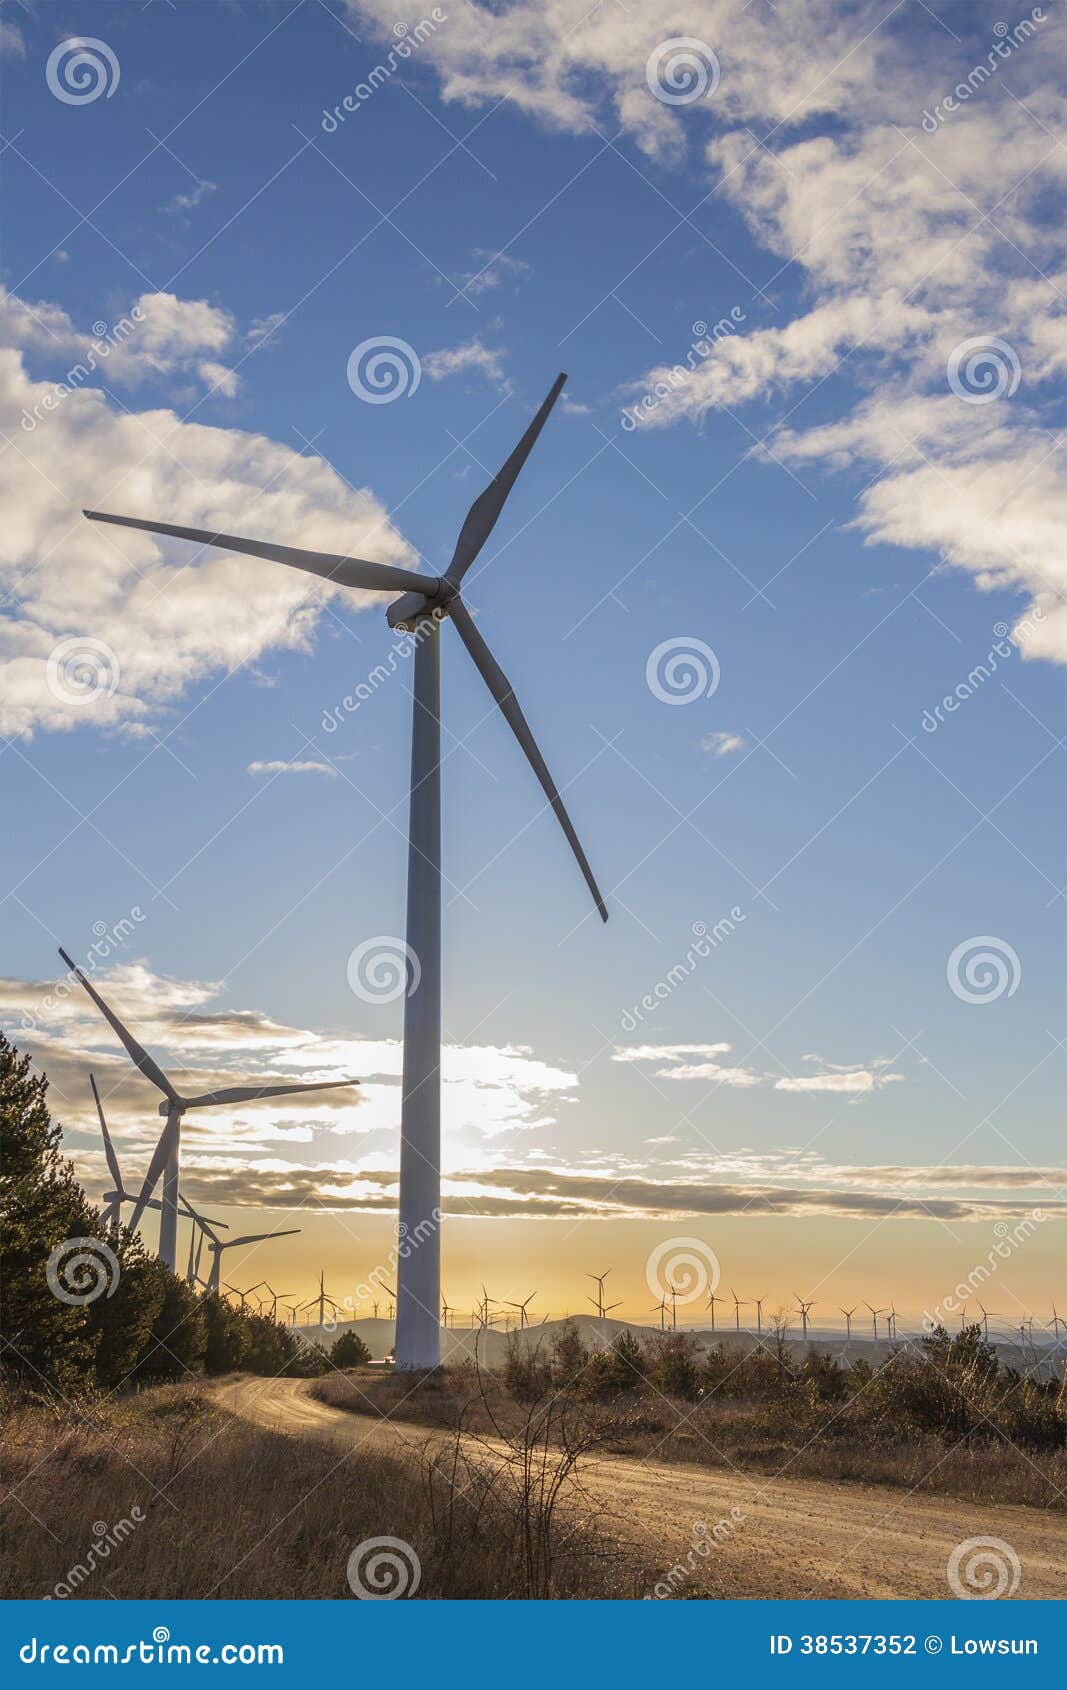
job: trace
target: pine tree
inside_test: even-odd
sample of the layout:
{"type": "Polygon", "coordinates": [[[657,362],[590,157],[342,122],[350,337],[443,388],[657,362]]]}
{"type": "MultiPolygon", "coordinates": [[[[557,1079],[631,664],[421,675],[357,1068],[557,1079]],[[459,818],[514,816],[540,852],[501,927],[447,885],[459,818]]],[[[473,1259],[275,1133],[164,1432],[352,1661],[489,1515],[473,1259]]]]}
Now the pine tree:
{"type": "Polygon", "coordinates": [[[367,1365],[371,1360],[371,1353],[365,1341],[350,1329],[338,1335],[329,1353],[329,1360],[337,1368],[350,1368],[367,1365]]]}
{"type": "Polygon", "coordinates": [[[89,1205],[69,1163],[60,1153],[61,1128],[49,1117],[46,1076],[31,1073],[29,1057],[20,1055],[0,1032],[0,1367],[32,1390],[73,1392],[90,1385],[99,1333],[93,1319],[94,1304],[67,1303],[55,1295],[45,1275],[51,1253],[68,1240],[103,1237],[99,1214],[89,1205]]]}

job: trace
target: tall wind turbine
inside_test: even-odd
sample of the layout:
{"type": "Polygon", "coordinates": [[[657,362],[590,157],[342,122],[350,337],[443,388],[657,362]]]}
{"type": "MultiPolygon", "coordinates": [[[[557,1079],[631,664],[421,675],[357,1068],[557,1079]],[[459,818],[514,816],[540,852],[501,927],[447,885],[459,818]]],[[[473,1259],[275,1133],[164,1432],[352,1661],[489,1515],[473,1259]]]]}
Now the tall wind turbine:
{"type": "Polygon", "coordinates": [[[884,1309],[875,1307],[866,1302],[864,1306],[868,1308],[872,1315],[873,1329],[873,1338],[876,1343],[878,1339],[878,1314],[888,1312],[884,1309]]]}
{"type": "Polygon", "coordinates": [[[519,1310],[520,1317],[520,1331],[525,1329],[529,1324],[528,1309],[529,1305],[534,1299],[537,1294],[536,1292],[529,1295],[524,1302],[508,1301],[505,1306],[519,1310]]]}
{"type": "MultiPolygon", "coordinates": [[[[224,1249],[247,1245],[298,1233],[301,1229],[291,1229],[259,1235],[247,1235],[224,1241],[220,1240],[212,1227],[201,1218],[200,1223],[207,1234],[208,1246],[212,1253],[213,1259],[206,1287],[208,1295],[220,1295],[220,1278],[221,1256],[224,1249]]],[[[241,1292],[243,1309],[245,1298],[267,1282],[262,1281],[247,1292],[241,1292]]]]}
{"type": "Polygon", "coordinates": [[[165,1095],[158,1112],[166,1120],[130,1220],[130,1230],[135,1230],[162,1174],[163,1178],[158,1255],[172,1271],[176,1271],[179,1162],[181,1123],[186,1110],[203,1106],[232,1105],[255,1100],[350,1085],[357,1081],[300,1083],[277,1086],[250,1086],[223,1088],[192,1097],[181,1096],[159,1066],[106,1003],[67,953],[60,947],[59,954],[116,1033],[135,1065],[165,1095]]]}
{"type": "Polygon", "coordinates": [[[707,1305],[710,1311],[711,1319],[711,1332],[714,1334],[716,1330],[715,1306],[717,1302],[726,1300],[718,1297],[714,1291],[709,1291],[707,1299],[707,1305]]]}
{"type": "Polygon", "coordinates": [[[440,810],[440,623],[448,617],[512,730],[562,828],[602,919],[607,921],[607,907],[558,790],[508,680],[476,626],[459,593],[464,578],[493,531],[508,496],[567,379],[561,374],[501,470],[470,507],[445,574],[432,578],[395,566],[136,518],[86,510],[87,518],[273,560],[357,590],[395,590],[403,594],[386,611],[389,627],[413,633],[414,652],[412,744],[406,942],[421,971],[405,1000],[399,1212],[400,1235],[419,1243],[400,1258],[395,1364],[402,1369],[433,1369],[440,1364],[440,1231],[437,1223],[440,1201],[441,895],[440,810]]]}
{"type": "Polygon", "coordinates": [[[840,1311],[845,1317],[846,1321],[847,1341],[851,1341],[851,1321],[855,1311],[855,1305],[852,1309],[841,1308],[840,1311]]]}

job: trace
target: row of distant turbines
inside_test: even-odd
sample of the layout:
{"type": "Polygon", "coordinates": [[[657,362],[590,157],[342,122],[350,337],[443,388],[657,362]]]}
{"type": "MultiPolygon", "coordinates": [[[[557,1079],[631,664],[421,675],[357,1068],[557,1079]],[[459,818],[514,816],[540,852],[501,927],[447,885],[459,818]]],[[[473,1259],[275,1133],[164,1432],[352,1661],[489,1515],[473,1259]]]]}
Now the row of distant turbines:
{"type": "MultiPolygon", "coordinates": [[[[168,1119],[138,1197],[127,1190],[94,1074],[89,1075],[113,1189],[104,1194],[103,1225],[118,1231],[124,1205],[133,1205],[132,1229],[146,1208],[160,1211],[160,1254],[176,1272],[176,1232],[178,1210],[191,1221],[186,1280],[218,1296],[223,1288],[239,1297],[242,1311],[253,1298],[259,1313],[270,1303],[272,1319],[277,1319],[279,1303],[293,1325],[302,1313],[307,1323],[323,1329],[342,1312],[351,1312],[325,1289],[325,1269],[320,1272],[318,1292],[304,1303],[285,1304],[291,1292],[277,1292],[265,1279],[242,1291],[220,1279],[223,1251],[295,1235],[301,1229],[286,1229],[222,1240],[216,1229],[228,1230],[227,1223],[201,1215],[178,1189],[176,1178],[168,1198],[167,1171],[169,1154],[176,1156],[181,1117],[189,1107],[230,1103],[356,1082],[323,1082],[301,1086],[229,1088],[189,1099],[179,1097],[165,1076],[63,951],[62,955],[101,1012],[118,1033],[134,1061],[163,1090],[167,1101],[159,1109],[168,1119]],[[161,1170],[164,1174],[163,1200],[151,1196],[161,1170]],[[206,1278],[200,1272],[205,1245],[212,1260],[206,1278]],[[318,1320],[313,1323],[311,1312],[317,1308],[318,1320]]],[[[470,1312],[471,1329],[487,1330],[501,1324],[524,1331],[533,1324],[529,1311],[537,1292],[520,1301],[506,1299],[495,1306],[483,1283],[480,1298],[470,1312]]],[[[732,1290],[725,1297],[710,1289],[705,1300],[712,1334],[719,1330],[716,1307],[733,1305],[735,1332],[742,1332],[741,1310],[755,1308],[757,1336],[763,1337],[765,1297],[742,1297],[732,1290]]],[[[898,1337],[896,1303],[881,1306],[864,1303],[836,1309],[845,1319],[846,1341],[852,1341],[854,1317],[862,1306],[870,1315],[873,1342],[879,1342],[879,1317],[884,1339],[894,1342],[898,1337]]],[[[677,1330],[679,1288],[672,1283],[650,1312],[659,1316],[660,1331],[677,1330]]],[[[622,1300],[605,1301],[605,1283],[613,1269],[599,1273],[586,1273],[597,1289],[587,1299],[602,1321],[622,1305],[622,1300]]],[[[382,1298],[370,1301],[373,1318],[396,1318],[397,1289],[383,1280],[376,1282],[382,1298]]],[[[794,1294],[795,1306],[805,1340],[815,1300],[794,1294]]],[[[1012,1329],[1024,1347],[1033,1344],[1034,1316],[1029,1316],[1012,1329]]],[[[456,1312],[441,1293],[439,1322],[446,1330],[454,1328],[456,1312]]],[[[989,1339],[989,1321],[1000,1317],[976,1298],[984,1338],[989,1339]]],[[[1050,1328],[1055,1343],[1067,1325],[1053,1303],[1050,1328]]],[[[959,1309],[960,1331],[968,1325],[969,1303],[959,1309]]]]}

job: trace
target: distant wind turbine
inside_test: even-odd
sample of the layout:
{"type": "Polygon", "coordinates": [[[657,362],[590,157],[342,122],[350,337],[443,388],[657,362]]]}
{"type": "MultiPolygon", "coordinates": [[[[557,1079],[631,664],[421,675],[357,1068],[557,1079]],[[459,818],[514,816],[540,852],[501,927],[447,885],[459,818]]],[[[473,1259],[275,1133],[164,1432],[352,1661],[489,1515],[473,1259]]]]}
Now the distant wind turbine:
{"type": "Polygon", "coordinates": [[[872,1315],[874,1341],[877,1342],[878,1338],[878,1314],[888,1312],[884,1309],[875,1307],[865,1302],[864,1306],[868,1308],[872,1315]]]}
{"type": "Polygon", "coordinates": [[[810,1310],[814,1305],[814,1300],[809,1300],[806,1302],[800,1298],[798,1294],[794,1293],[802,1321],[802,1336],[806,1338],[808,1330],[808,1315],[810,1310]]]}
{"type": "MultiPolygon", "coordinates": [[[[221,1259],[223,1250],[252,1244],[298,1233],[300,1229],[290,1229],[258,1235],[248,1235],[225,1241],[220,1240],[208,1223],[201,1218],[200,1222],[207,1235],[208,1246],[213,1258],[207,1284],[207,1294],[219,1296],[221,1259]]],[[[243,1308],[244,1297],[251,1293],[241,1293],[243,1308]]],[[[257,1285],[252,1291],[259,1289],[257,1285]]]]}
{"type": "Polygon", "coordinates": [[[855,1305],[852,1309],[841,1308],[840,1312],[845,1316],[846,1322],[847,1341],[851,1341],[851,1321],[855,1311],[855,1305]]]}
{"type": "MultiPolygon", "coordinates": [[[[434,1369],[440,1363],[440,1081],[441,1033],[440,622],[448,617],[516,738],[562,828],[602,919],[607,921],[607,907],[558,790],[509,682],[460,597],[463,580],[493,531],[508,496],[567,379],[561,374],[500,471],[470,507],[445,574],[437,578],[347,555],[329,554],[138,518],[86,510],[87,518],[276,561],[352,589],[402,593],[386,612],[389,627],[413,633],[414,659],[406,952],[420,970],[405,999],[401,1132],[399,1220],[401,1235],[421,1242],[400,1260],[396,1365],[402,1369],[434,1369]]],[[[538,587],[528,583],[527,595],[536,596],[538,587]]]]}
{"type": "Polygon", "coordinates": [[[194,1097],[181,1096],[159,1066],[114,1013],[62,947],[58,952],[119,1038],[135,1065],[165,1095],[158,1111],[166,1120],[130,1220],[130,1231],[136,1229],[158,1183],[163,1178],[160,1220],[159,1255],[172,1272],[176,1270],[180,1135],[183,1115],[192,1107],[233,1105],[254,1100],[358,1084],[352,1080],[294,1084],[221,1088],[194,1097]]]}
{"type": "Polygon", "coordinates": [[[529,1320],[527,1312],[529,1305],[538,1294],[535,1292],[530,1294],[524,1302],[519,1302],[513,1301],[507,1302],[505,1306],[519,1310],[520,1320],[520,1330],[525,1329],[529,1324],[529,1320]]]}

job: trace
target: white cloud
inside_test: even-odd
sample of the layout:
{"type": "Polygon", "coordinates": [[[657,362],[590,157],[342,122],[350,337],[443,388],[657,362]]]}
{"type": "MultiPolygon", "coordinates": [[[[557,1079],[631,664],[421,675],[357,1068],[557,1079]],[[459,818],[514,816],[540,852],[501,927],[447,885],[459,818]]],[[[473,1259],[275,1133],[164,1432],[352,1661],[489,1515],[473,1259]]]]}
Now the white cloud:
{"type": "Polygon", "coordinates": [[[293,759],[287,760],[252,761],[247,767],[247,773],[255,775],[267,774],[271,775],[289,773],[319,773],[331,778],[336,778],[338,771],[329,764],[321,761],[293,759]]]}
{"type": "MultiPolygon", "coordinates": [[[[536,0],[504,10],[470,1],[424,49],[448,100],[479,107],[503,100],[548,125],[587,135],[590,123],[619,125],[636,145],[664,164],[702,151],[715,204],[730,208],[780,263],[763,287],[772,293],[779,275],[800,276],[809,300],[793,317],[723,337],[695,365],[663,363],[632,383],[633,395],[656,390],[659,403],[634,417],[652,429],[789,394],[789,434],[771,442],[777,457],[834,466],[866,456],[858,522],[869,541],[918,548],[969,574],[979,587],[1015,590],[1047,613],[1039,637],[1027,641],[1026,655],[1067,661],[1067,556],[1060,443],[1046,429],[1047,385],[1067,371],[1067,244],[1061,212],[1067,155],[1055,139],[1067,129],[1067,92],[1060,71],[1067,45],[1067,8],[1025,8],[1005,27],[992,8],[957,8],[951,31],[928,11],[864,0],[691,1],[683,30],[718,53],[723,74],[712,96],[668,107],[650,91],[645,74],[649,54],[683,25],[653,0],[590,9],[583,0],[536,0]],[[991,336],[1008,341],[1022,367],[1019,391],[986,408],[948,394],[946,360],[960,341],[991,336]],[[839,412],[837,422],[824,422],[827,401],[839,412]]],[[[348,0],[383,35],[392,25],[387,0],[348,0]]],[[[737,300],[752,317],[765,308],[739,276],[737,300]]]]}
{"type": "Polygon", "coordinates": [[[176,194],[170,202],[163,208],[164,212],[170,214],[187,211],[195,208],[211,193],[217,191],[217,184],[206,179],[197,178],[192,188],[176,194]]]}
{"type": "Polygon", "coordinates": [[[475,295],[499,287],[506,276],[516,281],[531,273],[531,265],[504,252],[494,253],[485,249],[475,248],[473,252],[474,260],[484,260],[477,268],[459,276],[460,291],[475,295]]]}
{"type": "Polygon", "coordinates": [[[662,1063],[655,1071],[656,1077],[679,1081],[702,1080],[733,1088],[745,1089],[769,1084],[776,1090],[786,1092],[820,1092],[865,1093],[874,1091],[887,1083],[903,1080],[904,1076],[889,1071],[889,1059],[879,1058],[869,1065],[841,1065],[826,1062],[823,1058],[805,1055],[803,1061],[819,1063],[821,1072],[792,1077],[721,1063],[719,1058],[730,1053],[730,1043],[625,1046],[616,1046],[611,1056],[615,1062],[662,1063]]]}
{"type": "MultiPolygon", "coordinates": [[[[327,1196],[334,1176],[345,1177],[358,1163],[328,1153],[335,1138],[380,1134],[393,1157],[400,1114],[403,1049],[399,1038],[359,1038],[280,1024],[258,1010],[226,1007],[219,982],[165,978],[139,962],[111,965],[93,977],[96,988],[158,1060],[179,1091],[188,1096],[240,1080],[255,1083],[359,1079],[360,1087],[191,1113],[182,1131],[191,1161],[202,1175],[199,1190],[221,1202],[212,1171],[232,1172],[234,1156],[253,1176],[290,1168],[279,1147],[315,1143],[319,1156],[315,1186],[301,1185],[303,1195],[327,1196]]],[[[158,1093],[134,1068],[77,981],[64,975],[57,981],[0,980],[0,1015],[10,1038],[48,1074],[52,1111],[76,1141],[67,1147],[87,1179],[104,1179],[89,1072],[95,1073],[126,1176],[131,1180],[158,1138],[158,1093]]],[[[445,1045],[442,1055],[442,1112],[446,1134],[446,1165],[480,1160],[483,1145],[504,1135],[554,1125],[558,1109],[577,1095],[578,1076],[518,1045],[445,1045]]],[[[256,1177],[249,1180],[244,1201],[256,1201],[256,1177]]],[[[373,1150],[357,1166],[381,1162],[383,1153],[373,1150]]]]}
{"type": "Polygon", "coordinates": [[[718,758],[736,753],[744,748],[744,740],[742,735],[726,731],[718,731],[704,737],[701,741],[701,748],[718,758]]]}
{"type": "MultiPolygon", "coordinates": [[[[255,434],[184,420],[171,409],[119,410],[94,383],[116,377],[131,383],[150,375],[180,377],[233,337],[230,316],[204,301],[180,301],[169,295],[142,296],[145,317],[135,336],[72,382],[68,377],[87,339],[58,306],[25,304],[7,295],[0,297],[0,426],[9,443],[0,461],[5,527],[0,546],[0,585],[9,595],[0,627],[0,732],[28,736],[38,729],[67,730],[79,726],[134,729],[158,718],[203,678],[253,664],[269,650],[308,648],[324,599],[339,590],[281,566],[87,522],[81,513],[84,506],[208,529],[250,534],[417,567],[417,560],[369,489],[351,489],[326,463],[255,434]],[[81,693],[53,658],[63,640],[85,648],[101,685],[81,693]],[[30,375],[28,357],[50,377],[30,375]]],[[[344,591],[345,604],[359,608],[381,598],[344,591]]]]}
{"type": "Polygon", "coordinates": [[[440,380],[471,371],[480,372],[489,382],[507,387],[501,352],[484,345],[481,341],[476,338],[454,348],[443,348],[424,355],[421,360],[423,372],[432,380],[440,380]]]}

